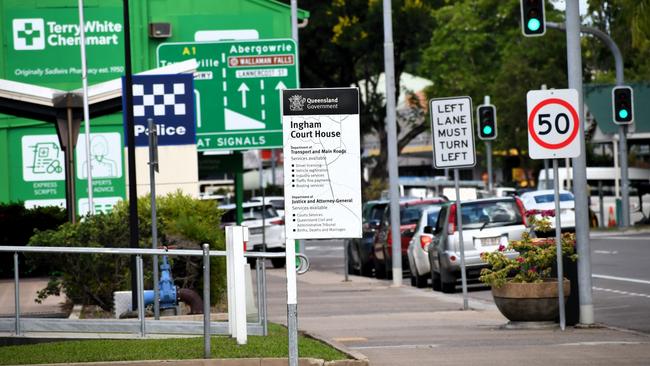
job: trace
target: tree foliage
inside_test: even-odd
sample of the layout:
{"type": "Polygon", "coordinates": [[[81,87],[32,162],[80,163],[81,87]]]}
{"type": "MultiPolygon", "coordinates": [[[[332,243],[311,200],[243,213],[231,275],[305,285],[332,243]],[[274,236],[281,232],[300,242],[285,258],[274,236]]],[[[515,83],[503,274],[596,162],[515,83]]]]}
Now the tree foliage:
{"type": "MultiPolygon", "coordinates": [[[[498,139],[494,141],[495,148],[500,149],[516,148],[520,155],[527,149],[526,108],[526,94],[528,90],[539,89],[543,83],[550,88],[567,88],[565,36],[562,32],[548,30],[544,37],[528,38],[521,35],[519,0],[464,0],[451,3],[432,12],[436,25],[423,56],[421,69],[424,77],[433,80],[433,85],[428,91],[428,97],[444,97],[458,95],[470,95],[475,105],[482,104],[484,95],[491,95],[491,103],[497,106],[498,124],[498,139]]],[[[547,9],[547,19],[559,19],[557,12],[547,9]]],[[[520,158],[521,166],[528,166],[529,160],[520,158]]]]}
{"type": "MultiPolygon", "coordinates": [[[[382,1],[376,0],[337,0],[329,2],[315,1],[299,5],[311,12],[308,26],[300,31],[301,83],[303,87],[337,87],[358,86],[362,92],[361,109],[361,124],[362,134],[374,133],[379,137],[381,145],[379,155],[367,162],[372,167],[371,177],[384,178],[386,174],[387,151],[385,125],[385,98],[379,76],[384,72],[384,39],[382,1]]],[[[394,0],[392,6],[396,92],[400,92],[399,78],[403,72],[417,70],[422,49],[428,43],[433,25],[432,10],[445,1],[439,0],[394,0]]],[[[425,130],[428,124],[422,115],[418,118],[411,118],[418,113],[406,113],[402,125],[408,125],[408,131],[400,135],[399,147],[403,147],[420,132],[425,130]]]]}

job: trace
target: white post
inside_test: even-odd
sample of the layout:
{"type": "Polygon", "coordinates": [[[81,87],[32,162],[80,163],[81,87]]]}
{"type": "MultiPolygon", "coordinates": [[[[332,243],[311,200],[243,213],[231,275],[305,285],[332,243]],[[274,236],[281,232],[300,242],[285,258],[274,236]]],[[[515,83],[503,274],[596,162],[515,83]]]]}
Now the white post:
{"type": "Polygon", "coordinates": [[[298,366],[298,346],[297,323],[297,290],[295,250],[295,244],[293,239],[287,239],[285,244],[286,260],[287,295],[287,314],[289,365],[292,366],[298,366]]]}
{"type": "Polygon", "coordinates": [[[235,306],[234,301],[235,295],[234,291],[233,256],[234,252],[233,247],[233,230],[234,226],[227,226],[225,231],[226,237],[226,265],[227,287],[228,315],[228,332],[232,337],[236,337],[235,318],[235,306]]]}
{"type": "Polygon", "coordinates": [[[233,261],[234,296],[236,334],[237,344],[247,344],[247,334],[246,291],[246,283],[244,267],[246,263],[244,255],[244,243],[248,238],[248,228],[236,225],[233,229],[233,237],[232,241],[233,247],[233,253],[232,257],[233,261]]]}
{"type": "MultiPolygon", "coordinates": [[[[88,186],[88,196],[89,214],[94,215],[93,191],[92,180],[91,146],[90,139],[89,111],[88,102],[88,91],[87,68],[85,44],[84,10],[83,0],[78,0],[79,16],[80,40],[82,77],[83,99],[84,129],[85,131],[86,155],[87,184],[88,186]]],[[[70,148],[73,154],[74,153],[71,147],[70,148]]]]}

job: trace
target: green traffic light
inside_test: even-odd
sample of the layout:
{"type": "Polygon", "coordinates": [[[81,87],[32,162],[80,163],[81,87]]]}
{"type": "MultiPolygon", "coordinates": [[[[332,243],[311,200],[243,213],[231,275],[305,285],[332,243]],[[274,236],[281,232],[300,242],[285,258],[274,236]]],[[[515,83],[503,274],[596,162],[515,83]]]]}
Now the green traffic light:
{"type": "Polygon", "coordinates": [[[491,135],[493,131],[492,127],[490,126],[484,126],[483,129],[483,134],[486,135],[491,135]]]}
{"type": "Polygon", "coordinates": [[[535,31],[539,30],[541,26],[541,22],[536,18],[532,18],[528,21],[527,26],[530,31],[535,31]]]}
{"type": "Polygon", "coordinates": [[[619,114],[619,117],[623,119],[627,118],[629,114],[627,110],[625,109],[621,109],[618,114],[619,114]]]}

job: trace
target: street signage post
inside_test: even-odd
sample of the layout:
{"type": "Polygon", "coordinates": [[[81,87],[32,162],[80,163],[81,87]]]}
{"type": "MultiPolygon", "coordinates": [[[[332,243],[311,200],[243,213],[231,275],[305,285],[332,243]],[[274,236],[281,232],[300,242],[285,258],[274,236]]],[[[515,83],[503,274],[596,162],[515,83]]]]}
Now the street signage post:
{"type": "Polygon", "coordinates": [[[462,216],[458,168],[469,168],[475,166],[476,160],[472,118],[473,114],[472,101],[468,95],[463,97],[457,97],[433,99],[429,100],[429,109],[431,117],[434,163],[434,167],[438,169],[454,168],[454,173],[457,215],[456,219],[458,228],[461,265],[461,274],[463,297],[463,309],[468,310],[468,296],[462,223],[462,216]]]}
{"type": "Polygon", "coordinates": [[[282,146],[282,127],[280,115],[279,90],[298,87],[298,63],[296,42],[290,39],[269,39],[265,40],[245,40],[221,42],[204,42],[162,43],[157,50],[158,65],[164,66],[196,57],[199,66],[194,76],[195,81],[197,146],[197,151],[222,150],[243,150],[277,148],[282,146]]]}
{"type": "Polygon", "coordinates": [[[528,113],[527,124],[529,147],[529,156],[533,159],[552,159],[554,188],[555,212],[555,232],[558,281],[558,295],[561,329],[565,330],[566,320],[564,298],[562,251],[559,189],[558,168],[558,159],[569,158],[575,158],[581,154],[580,139],[579,97],[576,89],[561,89],[559,90],[535,90],[527,92],[527,107],[528,113]]]}
{"type": "Polygon", "coordinates": [[[290,365],[297,365],[297,295],[294,239],[339,238],[361,238],[362,232],[359,95],[358,88],[333,88],[329,89],[289,89],[281,91],[281,102],[283,133],[283,150],[285,162],[284,177],[286,249],[287,292],[290,365]]]}

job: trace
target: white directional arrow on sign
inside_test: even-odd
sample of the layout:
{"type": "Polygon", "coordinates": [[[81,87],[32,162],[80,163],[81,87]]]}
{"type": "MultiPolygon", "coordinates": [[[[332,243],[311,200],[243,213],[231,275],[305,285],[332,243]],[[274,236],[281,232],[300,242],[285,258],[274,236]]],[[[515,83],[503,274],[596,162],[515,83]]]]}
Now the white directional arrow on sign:
{"type": "Polygon", "coordinates": [[[275,88],[275,90],[282,90],[287,89],[286,85],[281,81],[279,81],[275,88]]]}
{"type": "Polygon", "coordinates": [[[246,84],[244,83],[243,82],[237,90],[242,93],[242,107],[245,108],[246,108],[247,104],[246,93],[250,90],[246,84]]]}

